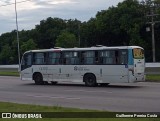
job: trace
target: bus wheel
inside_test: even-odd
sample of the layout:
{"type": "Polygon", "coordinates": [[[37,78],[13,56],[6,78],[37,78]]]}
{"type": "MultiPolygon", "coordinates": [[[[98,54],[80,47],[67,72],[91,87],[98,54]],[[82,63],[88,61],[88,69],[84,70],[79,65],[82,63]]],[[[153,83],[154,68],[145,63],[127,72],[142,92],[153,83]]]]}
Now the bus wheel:
{"type": "Polygon", "coordinates": [[[97,86],[96,77],[92,74],[86,74],[84,77],[84,79],[85,85],[90,87],[97,86]]]}
{"type": "Polygon", "coordinates": [[[38,73],[38,75],[37,73],[34,77],[34,80],[36,85],[43,85],[44,83],[42,75],[38,73]]]}

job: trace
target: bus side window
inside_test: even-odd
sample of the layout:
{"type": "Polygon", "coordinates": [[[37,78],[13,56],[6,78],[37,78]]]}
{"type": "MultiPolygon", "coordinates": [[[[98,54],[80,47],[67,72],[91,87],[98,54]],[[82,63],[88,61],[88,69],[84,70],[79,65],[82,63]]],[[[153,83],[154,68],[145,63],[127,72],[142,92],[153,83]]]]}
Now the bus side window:
{"type": "Polygon", "coordinates": [[[78,65],[80,63],[79,60],[79,53],[77,52],[73,52],[72,55],[71,61],[71,65],[78,65]]]}
{"type": "Polygon", "coordinates": [[[80,63],[83,64],[84,64],[85,52],[83,50],[81,53],[80,63]]]}
{"type": "Polygon", "coordinates": [[[69,52],[64,52],[63,55],[63,64],[66,65],[75,65],[80,63],[79,59],[78,55],[79,57],[79,53],[74,51],[73,52],[71,51],[69,52]]]}
{"type": "Polygon", "coordinates": [[[127,64],[128,63],[127,59],[128,61],[127,50],[120,50],[119,53],[119,60],[120,62],[118,63],[123,64],[127,64]]]}
{"type": "Polygon", "coordinates": [[[64,52],[63,55],[63,64],[65,65],[69,65],[70,64],[70,60],[71,54],[70,52],[64,52]]]}
{"type": "Polygon", "coordinates": [[[82,64],[90,65],[95,64],[95,52],[93,51],[84,51],[86,52],[82,52],[82,56],[81,60],[82,64]]]}
{"type": "Polygon", "coordinates": [[[60,52],[50,52],[48,58],[48,64],[51,64],[56,65],[60,64],[60,56],[61,56],[60,52]]]}
{"type": "Polygon", "coordinates": [[[42,64],[46,64],[46,53],[35,53],[34,56],[34,64],[38,65],[42,64]]]}
{"type": "Polygon", "coordinates": [[[116,64],[116,60],[115,56],[116,54],[114,50],[103,50],[105,51],[101,51],[100,54],[100,63],[104,65],[107,65],[110,64],[108,65],[112,64],[116,64]]]}

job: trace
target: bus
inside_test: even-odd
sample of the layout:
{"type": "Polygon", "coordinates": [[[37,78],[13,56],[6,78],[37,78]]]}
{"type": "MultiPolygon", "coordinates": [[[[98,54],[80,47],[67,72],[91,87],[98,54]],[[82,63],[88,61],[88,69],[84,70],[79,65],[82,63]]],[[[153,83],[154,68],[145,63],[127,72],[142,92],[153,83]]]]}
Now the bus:
{"type": "Polygon", "coordinates": [[[27,80],[34,81],[37,85],[41,84],[50,83],[54,84],[67,82],[70,83],[83,83],[87,86],[95,86],[98,84],[122,83],[130,83],[142,81],[145,81],[145,65],[144,48],[137,46],[122,46],[116,47],[98,46],[93,47],[85,48],[57,48],[37,50],[32,50],[25,52],[22,58],[21,63],[21,80],[27,80]]]}

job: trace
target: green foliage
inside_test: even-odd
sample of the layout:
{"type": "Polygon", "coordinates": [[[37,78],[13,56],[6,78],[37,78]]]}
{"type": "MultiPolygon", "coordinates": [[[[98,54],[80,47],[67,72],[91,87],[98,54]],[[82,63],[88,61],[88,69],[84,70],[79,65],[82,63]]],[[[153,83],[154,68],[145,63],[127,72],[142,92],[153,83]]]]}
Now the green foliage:
{"type": "Polygon", "coordinates": [[[78,41],[77,43],[75,35],[65,31],[63,32],[57,37],[56,44],[57,47],[70,48],[77,47],[78,45],[78,41]]]}
{"type": "Polygon", "coordinates": [[[0,54],[0,63],[8,64],[12,62],[13,61],[13,57],[11,47],[10,46],[6,44],[6,45],[3,46],[0,54]]]}
{"type": "Polygon", "coordinates": [[[33,39],[29,39],[28,41],[24,42],[23,43],[20,48],[22,54],[26,51],[36,49],[36,45],[37,46],[33,39]]]}
{"type": "Polygon", "coordinates": [[[36,25],[35,32],[36,36],[35,34],[36,37],[33,39],[35,39],[37,44],[39,48],[53,48],[55,46],[55,42],[58,36],[60,35],[61,31],[65,29],[66,28],[66,24],[64,20],[62,19],[56,18],[52,18],[50,17],[45,20],[40,21],[40,25],[36,25]]]}
{"type": "Polygon", "coordinates": [[[122,45],[144,45],[140,43],[144,43],[142,39],[141,38],[140,31],[141,27],[143,27],[145,23],[144,18],[143,19],[144,14],[141,6],[136,0],[126,0],[122,3],[119,3],[117,7],[111,7],[107,10],[99,12],[98,13],[96,17],[97,17],[97,25],[99,30],[105,33],[103,33],[104,38],[108,39],[108,44],[109,46],[122,45]]]}
{"type": "MultiPolygon", "coordinates": [[[[146,33],[146,27],[151,27],[151,25],[146,23],[150,21],[150,18],[146,18],[146,14],[150,13],[150,7],[153,1],[149,0],[146,0],[146,3],[141,4],[138,0],[125,0],[116,6],[109,7],[108,9],[97,12],[96,17],[92,18],[88,21],[82,22],[76,19],[75,20],[69,19],[70,20],[65,20],[58,18],[52,18],[50,17],[45,20],[40,21],[40,24],[33,29],[28,31],[24,30],[20,31],[19,34],[20,46],[21,54],[27,50],[39,48],[40,49],[44,49],[53,48],[54,46],[67,47],[73,47],[77,46],[80,39],[80,47],[90,47],[95,45],[114,46],[133,45],[142,46],[145,50],[146,57],[146,61],[152,61],[152,40],[151,31],[146,33]]],[[[5,33],[0,36],[0,64],[13,64],[18,63],[17,50],[16,29],[11,32],[5,33]]],[[[160,41],[160,24],[155,24],[155,30],[156,52],[156,57],[157,61],[160,61],[160,47],[159,49],[160,41]]],[[[154,10],[156,13],[160,14],[160,8],[154,10]]],[[[160,16],[154,18],[156,21],[160,21],[160,16]]],[[[160,4],[160,0],[156,0],[153,2],[160,4]]]]}

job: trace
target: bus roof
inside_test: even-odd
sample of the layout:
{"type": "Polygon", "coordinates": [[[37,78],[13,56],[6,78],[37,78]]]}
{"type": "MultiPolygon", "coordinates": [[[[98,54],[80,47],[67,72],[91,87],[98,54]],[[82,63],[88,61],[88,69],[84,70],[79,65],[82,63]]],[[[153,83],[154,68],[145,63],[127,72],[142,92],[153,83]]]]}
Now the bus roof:
{"type": "Polygon", "coordinates": [[[72,48],[56,48],[46,49],[32,50],[26,52],[24,53],[33,52],[51,52],[56,51],[54,52],[58,51],[56,52],[61,51],[78,51],[93,50],[101,50],[110,49],[110,50],[114,49],[118,50],[119,49],[132,49],[137,48],[144,49],[142,47],[138,46],[118,46],[110,47],[104,46],[98,47],[94,46],[96,47],[92,47],[80,48],[76,47],[72,48]]]}

